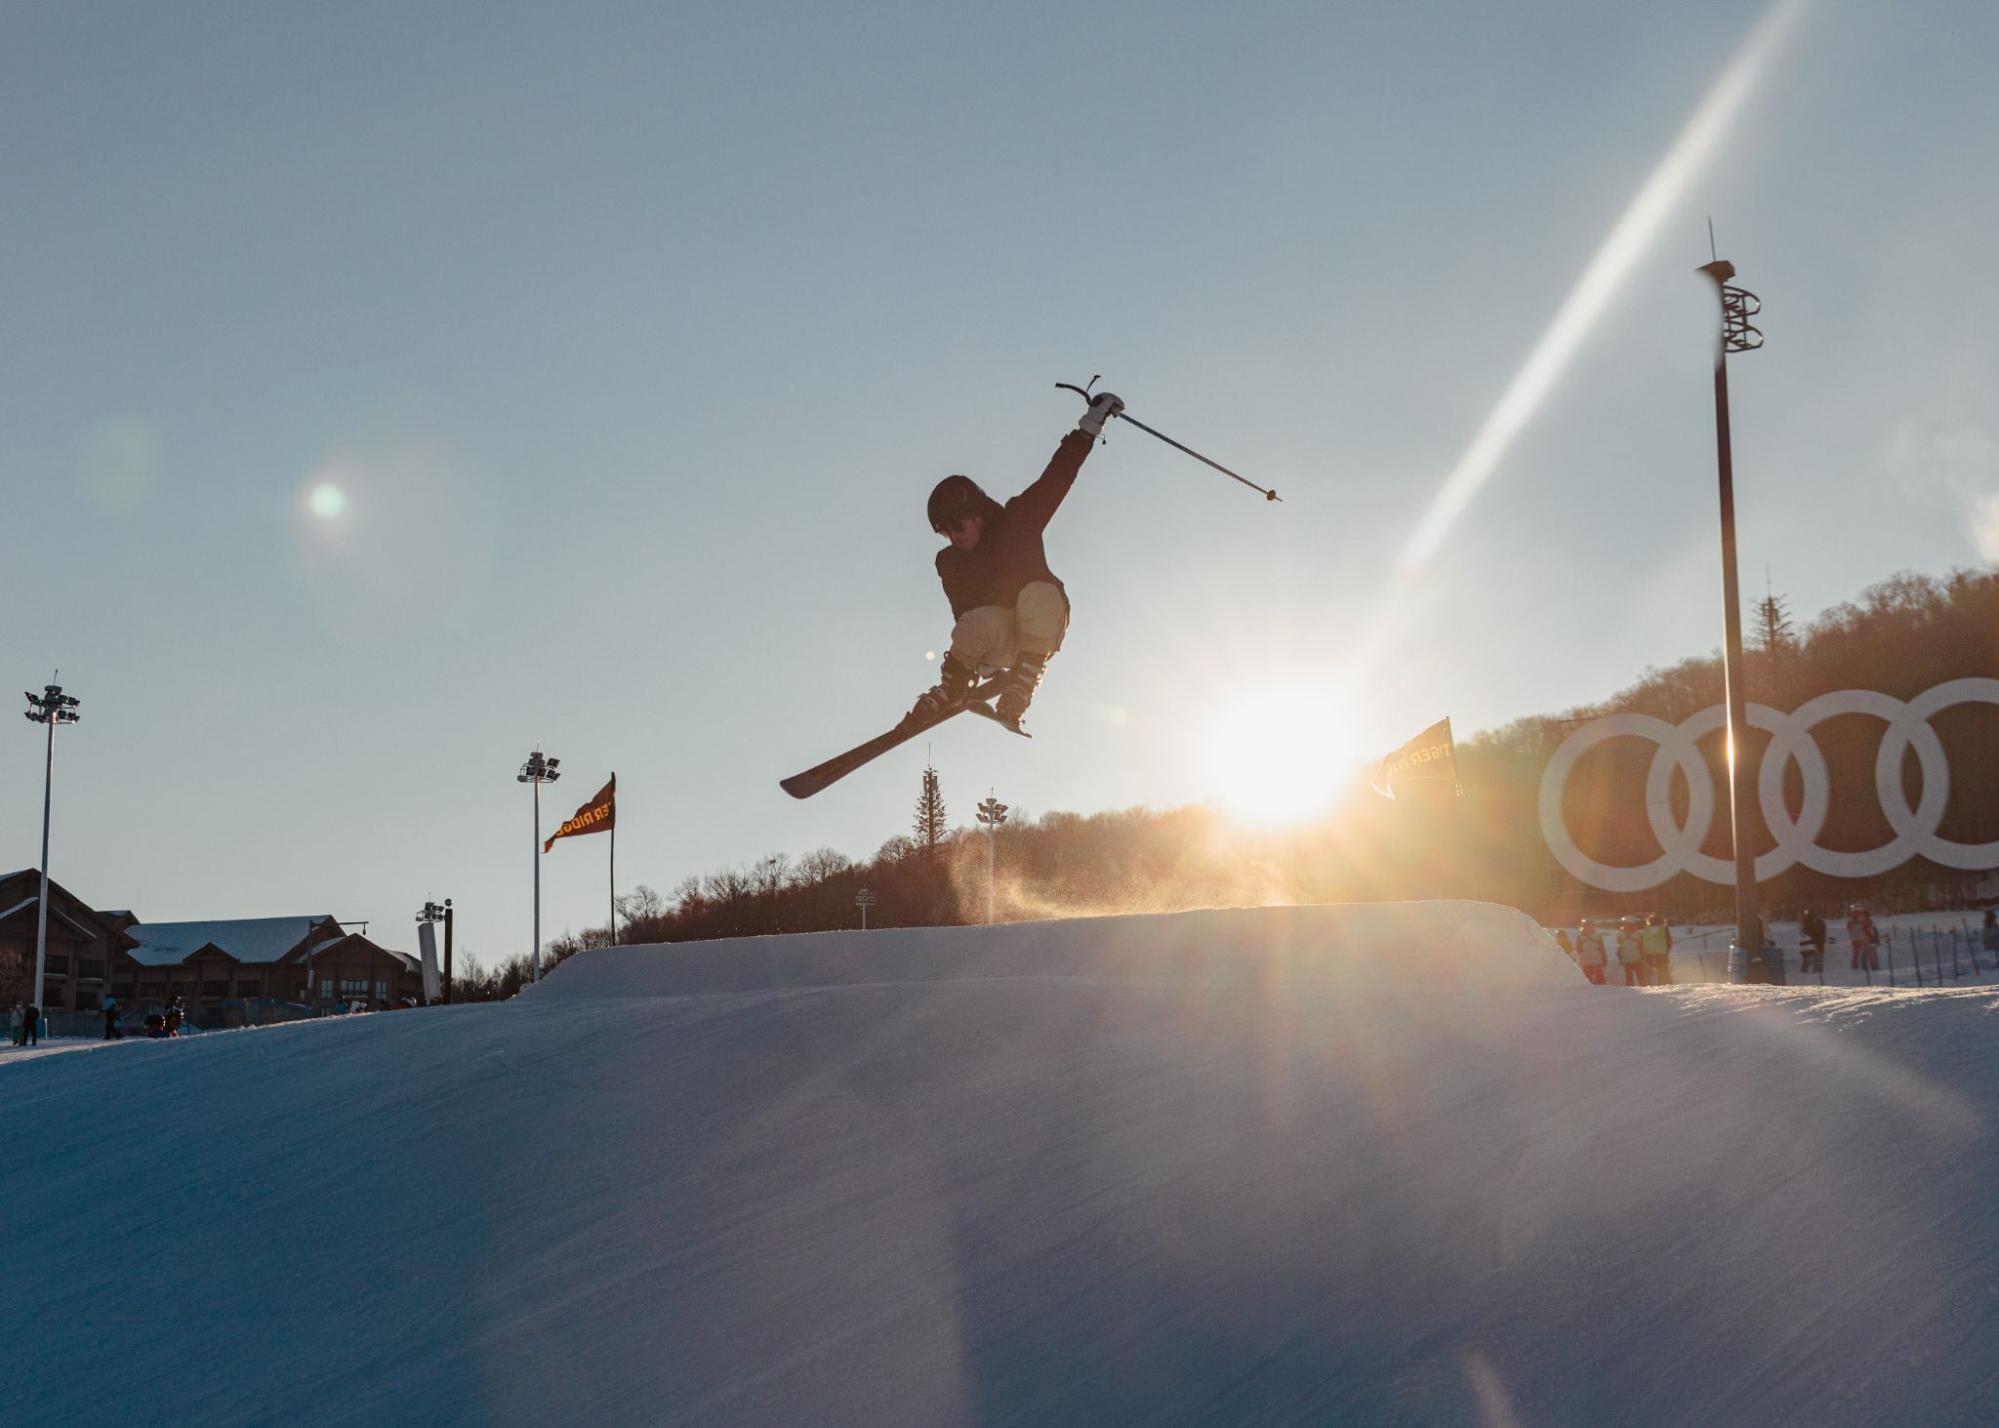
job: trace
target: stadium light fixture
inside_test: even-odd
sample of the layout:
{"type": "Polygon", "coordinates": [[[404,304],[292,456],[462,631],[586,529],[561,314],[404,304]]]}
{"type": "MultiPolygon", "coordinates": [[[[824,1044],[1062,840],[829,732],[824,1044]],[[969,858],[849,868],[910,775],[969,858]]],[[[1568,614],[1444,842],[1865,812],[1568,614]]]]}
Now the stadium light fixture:
{"type": "Polygon", "coordinates": [[[40,885],[37,909],[37,941],[33,995],[35,1004],[42,1012],[46,1012],[46,939],[49,897],[49,854],[51,821],[54,736],[57,727],[76,724],[80,718],[78,698],[65,694],[59,684],[51,682],[39,697],[31,692],[24,693],[30,707],[24,714],[27,719],[47,726],[47,750],[45,764],[45,788],[40,885]]]}
{"type": "Polygon", "coordinates": [[[559,779],[559,759],[547,757],[537,748],[521,767],[517,781],[532,784],[534,788],[533,843],[534,867],[534,902],[532,980],[538,983],[541,961],[540,912],[540,875],[542,844],[539,829],[539,788],[544,783],[551,783],[559,779]]]}
{"type": "Polygon", "coordinates": [[[1720,325],[1715,348],[1714,373],[1724,615],[1724,666],[1731,833],[1735,869],[1737,932],[1728,962],[1730,981],[1775,980],[1764,959],[1753,856],[1746,841],[1744,824],[1749,796],[1748,760],[1744,756],[1744,740],[1748,729],[1734,502],[1730,419],[1726,355],[1760,349],[1764,336],[1749,320],[1761,311],[1758,297],[1730,283],[1737,273],[1732,263],[1717,257],[1697,270],[1714,282],[1719,300],[1720,325]]]}
{"type": "Polygon", "coordinates": [[[976,816],[979,823],[987,827],[989,836],[988,899],[988,924],[995,922],[995,855],[997,827],[1007,820],[1008,806],[998,801],[989,791],[989,797],[977,806],[976,816]]]}

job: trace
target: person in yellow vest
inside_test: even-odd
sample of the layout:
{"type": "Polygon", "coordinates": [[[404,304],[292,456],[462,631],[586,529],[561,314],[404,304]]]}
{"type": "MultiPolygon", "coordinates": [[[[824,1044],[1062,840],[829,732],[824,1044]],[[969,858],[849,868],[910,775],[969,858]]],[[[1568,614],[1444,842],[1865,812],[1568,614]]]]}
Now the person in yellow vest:
{"type": "Polygon", "coordinates": [[[1672,944],[1670,930],[1659,913],[1651,913],[1647,918],[1640,936],[1646,984],[1657,986],[1670,985],[1672,981],[1670,969],[1670,951],[1672,944]]]}
{"type": "Polygon", "coordinates": [[[1605,943],[1602,935],[1587,917],[1580,921],[1575,947],[1577,960],[1587,980],[1596,985],[1604,985],[1607,961],[1605,943]]]}
{"type": "Polygon", "coordinates": [[[1627,916],[1620,920],[1616,937],[1616,954],[1624,975],[1624,985],[1629,986],[1642,985],[1644,975],[1643,952],[1638,919],[1633,916],[1627,916]]]}

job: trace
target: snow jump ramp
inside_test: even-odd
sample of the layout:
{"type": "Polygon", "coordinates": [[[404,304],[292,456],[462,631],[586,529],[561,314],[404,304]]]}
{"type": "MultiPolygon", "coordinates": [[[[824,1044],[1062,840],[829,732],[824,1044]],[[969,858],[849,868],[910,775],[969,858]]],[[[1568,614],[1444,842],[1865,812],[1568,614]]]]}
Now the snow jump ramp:
{"type": "Polygon", "coordinates": [[[1996,995],[1699,988],[1643,993],[1588,987],[1532,923],[1505,908],[1463,903],[1224,911],[979,928],[815,935],[584,953],[516,1002],[298,1024],[0,1065],[0,1190],[11,1260],[0,1338],[14,1349],[8,1422],[77,1422],[124,1404],[145,1422],[438,1424],[1979,1423],[1999,1420],[1999,1237],[1995,1237],[1996,995]]]}

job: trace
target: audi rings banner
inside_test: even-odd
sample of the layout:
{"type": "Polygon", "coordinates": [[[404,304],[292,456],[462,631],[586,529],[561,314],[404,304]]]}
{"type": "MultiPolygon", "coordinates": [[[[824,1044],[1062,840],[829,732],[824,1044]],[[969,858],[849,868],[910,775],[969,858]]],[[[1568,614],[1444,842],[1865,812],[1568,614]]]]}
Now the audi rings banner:
{"type": "MultiPolygon", "coordinates": [[[[1759,883],[1801,867],[1835,879],[1873,880],[1919,858],[1938,869],[1977,872],[1999,868],[1999,744],[1993,712],[1972,706],[1999,706],[1999,678],[1946,680],[1907,700],[1866,689],[1840,689],[1808,699],[1790,712],[1751,702],[1747,740],[1755,802],[1744,822],[1759,883]]],[[[1675,723],[1643,712],[1613,713],[1575,727],[1551,754],[1539,783],[1539,822],[1548,850],[1560,867],[1588,886],[1614,893],[1646,892],[1686,873],[1713,884],[1732,884],[1723,707],[1717,703],[1675,723]]]]}

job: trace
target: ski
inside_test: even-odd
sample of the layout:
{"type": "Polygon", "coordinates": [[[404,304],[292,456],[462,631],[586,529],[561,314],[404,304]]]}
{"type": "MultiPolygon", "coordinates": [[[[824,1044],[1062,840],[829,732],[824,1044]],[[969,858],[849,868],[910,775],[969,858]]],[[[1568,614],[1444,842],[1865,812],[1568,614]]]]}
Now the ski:
{"type": "Polygon", "coordinates": [[[936,718],[924,719],[906,718],[888,731],[803,772],[781,780],[779,787],[796,799],[809,798],[892,749],[963,712],[974,712],[1023,737],[1031,737],[1026,731],[1002,719],[985,701],[996,693],[1003,677],[997,676],[975,686],[968,702],[936,718]]]}

